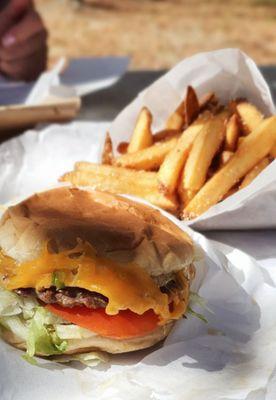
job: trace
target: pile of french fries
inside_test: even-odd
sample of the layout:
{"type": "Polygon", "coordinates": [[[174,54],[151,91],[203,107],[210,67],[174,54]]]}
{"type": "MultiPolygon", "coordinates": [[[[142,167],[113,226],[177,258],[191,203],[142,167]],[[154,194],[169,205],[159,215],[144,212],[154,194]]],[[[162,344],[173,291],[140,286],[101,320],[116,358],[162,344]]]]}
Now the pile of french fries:
{"type": "Polygon", "coordinates": [[[139,113],[130,141],[120,143],[117,150],[120,155],[115,158],[111,138],[107,132],[101,164],[86,162],[77,162],[74,171],[64,174],[60,180],[79,186],[90,186],[96,189],[118,194],[125,194],[138,196],[184,219],[192,219],[202,214],[212,206],[248,185],[276,156],[276,116],[265,118],[259,110],[245,99],[235,99],[225,106],[220,104],[215,94],[210,93],[199,99],[194,89],[189,85],[185,98],[168,119],[163,130],[153,134],[152,129],[152,114],[145,106],[139,113]]]}

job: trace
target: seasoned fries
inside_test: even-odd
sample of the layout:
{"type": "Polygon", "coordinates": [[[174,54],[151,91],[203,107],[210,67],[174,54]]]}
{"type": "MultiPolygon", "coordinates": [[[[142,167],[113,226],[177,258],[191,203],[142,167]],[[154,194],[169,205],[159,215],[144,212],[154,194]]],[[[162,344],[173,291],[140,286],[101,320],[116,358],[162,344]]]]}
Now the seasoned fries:
{"type": "Polygon", "coordinates": [[[218,101],[214,93],[213,92],[209,92],[211,93],[208,93],[201,98],[199,102],[199,108],[200,112],[207,110],[211,111],[218,105],[218,101]]]}
{"type": "Polygon", "coordinates": [[[128,153],[133,153],[146,148],[153,144],[153,139],[151,130],[152,116],[149,110],[145,106],[141,111],[136,122],[135,128],[129,144],[127,150],[128,153]]]}
{"type": "Polygon", "coordinates": [[[221,168],[223,166],[230,160],[234,153],[231,151],[225,151],[227,150],[221,152],[223,153],[220,154],[219,163],[219,167],[221,168]]]}
{"type": "Polygon", "coordinates": [[[253,167],[253,169],[248,172],[243,179],[239,187],[239,189],[241,189],[249,185],[260,173],[263,170],[269,165],[269,158],[267,157],[266,157],[260,161],[260,162],[253,167]]]}
{"type": "Polygon", "coordinates": [[[130,170],[118,167],[88,163],[77,163],[75,167],[75,171],[64,174],[59,180],[63,182],[70,182],[75,185],[80,186],[90,186],[97,190],[108,191],[111,193],[135,195],[141,197],[157,206],[173,213],[175,213],[177,209],[177,205],[176,198],[173,196],[168,197],[159,192],[158,187],[158,183],[156,173],[150,172],[130,170]]]}
{"type": "Polygon", "coordinates": [[[108,133],[106,136],[101,165],[88,162],[77,162],[73,171],[67,173],[59,180],[82,186],[90,186],[96,189],[113,193],[138,196],[184,219],[196,218],[217,203],[225,199],[251,183],[257,176],[276,156],[276,116],[265,119],[260,111],[246,99],[235,99],[226,105],[220,104],[215,93],[208,93],[199,99],[194,89],[188,86],[186,96],[164,124],[164,129],[152,133],[152,114],[145,106],[139,113],[134,130],[129,142],[120,142],[117,148],[118,156],[114,156],[111,138],[108,133]]]}
{"type": "Polygon", "coordinates": [[[111,165],[114,157],[113,154],[113,147],[110,135],[107,131],[102,155],[102,164],[107,164],[111,165]]]}
{"type": "Polygon", "coordinates": [[[123,154],[127,153],[127,151],[129,143],[127,142],[120,142],[117,147],[117,149],[118,153],[123,154]]]}
{"type": "Polygon", "coordinates": [[[226,127],[225,141],[224,148],[226,151],[230,151],[233,152],[236,150],[239,137],[239,125],[238,118],[237,114],[233,114],[228,121],[226,127]]]}
{"type": "Polygon", "coordinates": [[[158,173],[158,177],[160,184],[161,190],[167,193],[172,193],[176,188],[179,178],[181,171],[182,170],[190,149],[195,139],[198,134],[202,129],[207,119],[208,114],[206,113],[200,117],[189,127],[183,132],[177,143],[171,150],[167,155],[158,173]]]}
{"type": "Polygon", "coordinates": [[[202,187],[206,180],[208,170],[215,155],[224,140],[225,128],[225,121],[228,115],[227,111],[224,111],[209,119],[196,138],[184,168],[183,179],[181,183],[183,191],[188,190],[196,192],[202,187]]]}
{"type": "Polygon", "coordinates": [[[182,209],[186,207],[190,202],[196,194],[197,192],[197,191],[189,189],[185,189],[184,190],[183,185],[179,185],[178,190],[178,194],[181,201],[181,207],[182,209]]]}
{"type": "Polygon", "coordinates": [[[153,139],[154,143],[170,139],[171,138],[176,137],[180,135],[181,131],[176,129],[165,129],[158,132],[153,135],[153,139]]]}
{"type": "Polygon", "coordinates": [[[245,101],[240,101],[236,106],[236,110],[240,118],[242,127],[243,127],[243,133],[246,135],[250,134],[261,122],[263,120],[263,116],[260,112],[255,106],[250,103],[245,101]]]}
{"type": "Polygon", "coordinates": [[[166,129],[171,130],[180,130],[183,128],[185,121],[184,111],[185,101],[183,101],[178,107],[169,117],[166,123],[166,129]]]}
{"type": "Polygon", "coordinates": [[[270,152],[270,156],[273,158],[276,158],[276,143],[275,143],[270,152]]]}
{"type": "Polygon", "coordinates": [[[239,147],[237,151],[226,165],[216,173],[196,195],[184,210],[183,216],[186,218],[191,216],[194,217],[200,215],[213,205],[220,201],[226,193],[260,161],[269,153],[276,140],[276,117],[270,117],[261,122],[257,128],[249,135],[244,140],[239,147]]]}
{"type": "MultiPolygon", "coordinates": [[[[166,129],[170,129],[183,130],[184,126],[188,127],[198,115],[200,111],[200,107],[198,99],[195,91],[192,86],[188,86],[185,100],[182,101],[174,112],[169,117],[166,123],[166,129]]],[[[203,99],[206,104],[210,102],[211,98],[207,99],[203,99]]]]}
{"type": "Polygon", "coordinates": [[[199,113],[200,109],[199,108],[199,102],[197,96],[193,87],[189,86],[188,85],[186,99],[184,104],[185,118],[185,123],[186,127],[190,125],[197,117],[199,113]]]}
{"type": "Polygon", "coordinates": [[[137,169],[150,170],[154,170],[158,168],[162,163],[164,159],[170,150],[175,146],[177,142],[177,138],[173,138],[163,142],[159,142],[148,148],[143,150],[137,151],[136,153],[128,154],[121,155],[121,156],[114,160],[114,164],[121,167],[137,169]]]}

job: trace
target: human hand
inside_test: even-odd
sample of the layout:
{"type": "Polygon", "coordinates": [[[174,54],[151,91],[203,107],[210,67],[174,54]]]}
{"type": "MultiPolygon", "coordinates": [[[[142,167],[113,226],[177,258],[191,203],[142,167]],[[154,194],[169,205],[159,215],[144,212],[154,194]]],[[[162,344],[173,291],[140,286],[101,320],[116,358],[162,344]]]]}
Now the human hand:
{"type": "Polygon", "coordinates": [[[10,0],[8,4],[0,13],[0,71],[12,79],[29,81],[34,79],[45,69],[47,60],[47,32],[39,15],[36,11],[31,0],[10,0]]]}

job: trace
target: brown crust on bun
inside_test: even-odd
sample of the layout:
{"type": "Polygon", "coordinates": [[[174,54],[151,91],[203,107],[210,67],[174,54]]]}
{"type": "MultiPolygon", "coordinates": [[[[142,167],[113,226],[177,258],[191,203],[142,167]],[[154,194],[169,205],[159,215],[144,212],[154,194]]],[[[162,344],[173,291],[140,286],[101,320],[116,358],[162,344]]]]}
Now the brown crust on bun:
{"type": "Polygon", "coordinates": [[[133,261],[148,271],[150,275],[155,276],[188,268],[193,261],[194,251],[191,238],[158,211],[152,208],[125,198],[108,193],[72,187],[61,187],[36,194],[15,206],[10,207],[5,213],[0,223],[0,246],[10,256],[19,261],[25,261],[36,257],[41,248],[43,241],[52,239],[56,240],[59,246],[64,247],[75,246],[77,237],[87,241],[95,248],[100,256],[112,258],[122,262],[127,261],[133,261]]]}

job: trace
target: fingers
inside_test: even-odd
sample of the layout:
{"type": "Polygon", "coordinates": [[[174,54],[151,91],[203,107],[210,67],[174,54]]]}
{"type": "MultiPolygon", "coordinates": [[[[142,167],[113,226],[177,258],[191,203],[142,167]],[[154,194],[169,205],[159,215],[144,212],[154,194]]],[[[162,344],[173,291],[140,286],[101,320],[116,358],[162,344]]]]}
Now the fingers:
{"type": "Polygon", "coordinates": [[[44,27],[41,19],[39,15],[35,10],[32,9],[24,15],[18,23],[14,25],[6,31],[1,40],[3,47],[8,48],[26,41],[32,37],[43,32],[46,35],[46,31],[44,27]]]}
{"type": "Polygon", "coordinates": [[[11,27],[13,26],[15,20],[22,16],[25,12],[33,8],[32,1],[30,0],[10,0],[6,7],[5,6],[3,10],[1,10],[0,17],[0,37],[11,27]]]}
{"type": "Polygon", "coordinates": [[[47,48],[48,47],[44,46],[34,53],[30,55],[25,58],[20,59],[16,61],[6,61],[0,60],[0,69],[2,73],[15,80],[19,80],[30,81],[36,79],[39,74],[46,68],[47,58],[47,48]]]}
{"type": "Polygon", "coordinates": [[[39,51],[43,47],[45,47],[47,39],[47,35],[44,30],[39,33],[35,35],[28,40],[20,44],[16,44],[10,47],[6,47],[0,46],[0,61],[9,62],[16,61],[27,57],[39,51]]]}
{"type": "Polygon", "coordinates": [[[0,71],[6,75],[13,79],[26,80],[33,80],[45,69],[47,60],[47,32],[39,15],[33,8],[31,0],[11,0],[11,3],[17,3],[18,7],[25,2],[25,5],[29,4],[29,7],[16,24],[15,24],[7,30],[0,40],[0,71]]]}
{"type": "Polygon", "coordinates": [[[8,6],[7,5],[8,12],[12,14],[14,16],[12,17],[16,17],[20,14],[24,12],[28,9],[33,7],[33,3],[32,0],[10,0],[8,6]]]}

